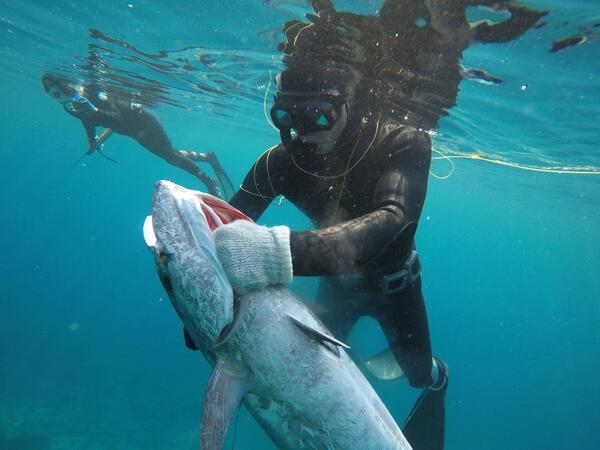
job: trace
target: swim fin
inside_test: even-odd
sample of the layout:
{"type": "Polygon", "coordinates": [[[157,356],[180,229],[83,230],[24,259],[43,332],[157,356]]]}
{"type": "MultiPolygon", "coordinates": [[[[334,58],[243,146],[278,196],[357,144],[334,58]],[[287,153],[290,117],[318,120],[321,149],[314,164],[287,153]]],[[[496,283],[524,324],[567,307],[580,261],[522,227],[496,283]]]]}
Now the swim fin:
{"type": "Polygon", "coordinates": [[[439,387],[431,387],[425,388],[415,404],[404,425],[402,430],[406,438],[414,450],[443,450],[444,446],[445,432],[445,399],[448,383],[448,366],[436,358],[441,377],[439,387]]]}
{"type": "Polygon", "coordinates": [[[404,376],[404,372],[397,362],[390,348],[387,349],[363,361],[365,367],[371,374],[380,380],[385,381],[389,381],[396,380],[404,376]]]}
{"type": "Polygon", "coordinates": [[[229,177],[221,165],[218,159],[216,154],[213,152],[207,152],[207,160],[212,168],[220,184],[223,194],[223,199],[227,201],[231,200],[231,199],[235,193],[235,190],[231,181],[229,177]]]}

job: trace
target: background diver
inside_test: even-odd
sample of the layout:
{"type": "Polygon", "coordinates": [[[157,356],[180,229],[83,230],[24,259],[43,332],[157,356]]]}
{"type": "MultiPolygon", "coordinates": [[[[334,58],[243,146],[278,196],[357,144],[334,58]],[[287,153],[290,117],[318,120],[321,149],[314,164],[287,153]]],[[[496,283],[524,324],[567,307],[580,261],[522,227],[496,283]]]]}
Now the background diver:
{"type": "Polygon", "coordinates": [[[47,93],[63,105],[64,110],[81,121],[87,135],[88,147],[86,154],[101,150],[104,141],[114,132],[131,137],[145,148],[169,163],[186,171],[201,180],[211,194],[227,199],[231,198],[234,191],[232,183],[213,152],[204,153],[185,150],[178,150],[174,148],[164,128],[156,116],[144,108],[140,103],[125,100],[117,95],[111,95],[97,86],[76,84],[60,76],[45,74],[42,78],[42,84],[47,93]],[[196,161],[204,161],[210,164],[217,178],[213,179],[197,166],[196,161]],[[97,136],[95,127],[104,127],[104,132],[97,136]]]}
{"type": "MultiPolygon", "coordinates": [[[[292,232],[286,227],[266,227],[241,220],[217,229],[215,239],[218,255],[236,293],[290,281],[293,276],[320,276],[318,316],[337,338],[345,339],[358,319],[365,314],[378,320],[389,343],[390,350],[412,387],[423,389],[402,430],[415,450],[438,450],[444,448],[445,422],[445,395],[448,384],[448,366],[433,356],[425,305],[421,289],[421,268],[414,239],[425,199],[432,151],[427,129],[435,128],[440,117],[455,104],[461,77],[459,61],[465,48],[473,42],[503,42],[514,39],[536,25],[544,13],[503,1],[387,0],[376,17],[336,11],[329,0],[312,0],[315,15],[307,15],[309,22],[291,21],[284,26],[285,42],[280,45],[286,68],[278,77],[271,119],[280,132],[281,143],[265,151],[256,161],[230,203],[256,221],[276,196],[283,195],[314,222],[315,230],[292,232]],[[465,6],[482,5],[508,11],[512,17],[498,24],[481,22],[471,27],[466,17],[465,6]]],[[[193,342],[186,335],[186,344],[193,348],[193,342]]]]}

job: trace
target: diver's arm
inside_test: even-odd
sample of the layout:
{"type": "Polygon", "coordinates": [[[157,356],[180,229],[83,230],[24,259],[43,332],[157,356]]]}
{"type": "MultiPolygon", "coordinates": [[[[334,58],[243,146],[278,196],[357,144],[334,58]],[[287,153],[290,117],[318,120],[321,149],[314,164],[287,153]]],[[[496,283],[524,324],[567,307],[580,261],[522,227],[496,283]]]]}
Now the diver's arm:
{"type": "Polygon", "coordinates": [[[96,147],[96,127],[92,121],[81,118],[81,121],[86,133],[88,145],[88,151],[93,151],[96,147]]]}
{"type": "Polygon", "coordinates": [[[388,162],[390,167],[380,179],[374,197],[374,210],[363,216],[334,226],[314,231],[292,232],[290,240],[293,265],[294,276],[317,276],[353,273],[367,266],[369,262],[382,253],[393,242],[407,248],[412,242],[426,194],[428,174],[431,158],[431,141],[426,133],[413,130],[405,130],[393,141],[391,149],[392,156],[388,162]],[[398,239],[406,242],[397,243],[398,239]]]}
{"type": "MultiPolygon", "coordinates": [[[[245,178],[240,188],[229,203],[255,221],[258,219],[278,194],[273,186],[271,182],[273,174],[268,171],[267,167],[268,157],[269,153],[274,154],[277,152],[277,148],[264,152],[251,168],[245,178]]],[[[273,170],[273,165],[269,164],[271,170],[273,170]]]]}

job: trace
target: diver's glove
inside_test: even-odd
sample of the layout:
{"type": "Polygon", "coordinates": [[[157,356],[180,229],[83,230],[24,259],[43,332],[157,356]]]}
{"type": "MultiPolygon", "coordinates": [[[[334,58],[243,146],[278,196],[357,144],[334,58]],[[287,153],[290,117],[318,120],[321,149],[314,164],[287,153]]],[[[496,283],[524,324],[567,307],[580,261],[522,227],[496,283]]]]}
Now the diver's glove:
{"type": "Polygon", "coordinates": [[[290,244],[290,229],[284,226],[270,227],[261,226],[246,220],[237,220],[232,223],[219,227],[215,231],[215,242],[217,254],[228,278],[235,292],[241,295],[254,290],[259,290],[271,285],[290,283],[293,277],[290,244]]]}

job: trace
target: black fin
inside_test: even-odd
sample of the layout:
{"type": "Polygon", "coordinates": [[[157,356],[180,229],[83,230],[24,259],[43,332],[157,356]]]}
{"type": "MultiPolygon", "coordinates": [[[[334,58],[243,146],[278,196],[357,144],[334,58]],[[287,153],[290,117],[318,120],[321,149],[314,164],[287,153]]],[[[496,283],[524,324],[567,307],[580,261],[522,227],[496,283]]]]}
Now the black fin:
{"type": "Polygon", "coordinates": [[[304,323],[289,314],[288,317],[292,323],[298,327],[301,331],[309,337],[319,342],[326,348],[337,356],[340,357],[339,347],[350,349],[350,347],[332,336],[324,333],[304,323]]]}
{"type": "Polygon", "coordinates": [[[363,361],[366,368],[371,374],[380,380],[387,381],[395,380],[405,376],[404,372],[397,362],[390,348],[387,349],[363,361]]]}

